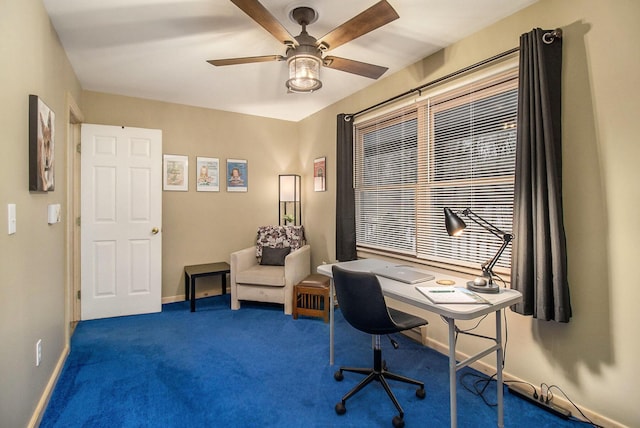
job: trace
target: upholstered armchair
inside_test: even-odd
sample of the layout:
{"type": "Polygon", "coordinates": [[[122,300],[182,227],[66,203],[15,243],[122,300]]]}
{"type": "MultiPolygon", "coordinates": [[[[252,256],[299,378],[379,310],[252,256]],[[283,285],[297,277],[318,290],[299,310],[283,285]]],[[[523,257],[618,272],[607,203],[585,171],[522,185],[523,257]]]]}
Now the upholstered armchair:
{"type": "Polygon", "coordinates": [[[230,254],[231,310],[240,309],[242,300],[284,304],[284,314],[292,314],[293,303],[292,298],[294,285],[298,283],[310,274],[310,246],[306,244],[303,226],[263,226],[258,228],[256,245],[230,254]]]}

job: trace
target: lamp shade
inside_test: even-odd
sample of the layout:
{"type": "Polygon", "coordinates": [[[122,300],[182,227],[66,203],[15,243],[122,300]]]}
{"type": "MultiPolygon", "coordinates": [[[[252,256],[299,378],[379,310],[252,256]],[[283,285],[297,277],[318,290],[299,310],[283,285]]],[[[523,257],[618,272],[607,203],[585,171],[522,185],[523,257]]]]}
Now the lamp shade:
{"type": "Polygon", "coordinates": [[[279,175],[279,193],[280,191],[279,200],[282,202],[291,202],[300,201],[300,176],[296,175],[279,175]]]}
{"type": "Polygon", "coordinates": [[[445,220],[445,224],[447,232],[450,236],[459,236],[467,226],[465,222],[455,213],[449,208],[445,206],[444,210],[445,220]]]}
{"type": "Polygon", "coordinates": [[[292,225],[301,225],[301,176],[293,174],[285,174],[283,175],[279,175],[279,224],[292,225]]]}
{"type": "Polygon", "coordinates": [[[323,83],[320,80],[320,69],[322,65],[322,61],[319,57],[312,55],[295,55],[288,59],[289,75],[289,79],[286,83],[287,88],[293,92],[312,92],[321,88],[323,83]]]}

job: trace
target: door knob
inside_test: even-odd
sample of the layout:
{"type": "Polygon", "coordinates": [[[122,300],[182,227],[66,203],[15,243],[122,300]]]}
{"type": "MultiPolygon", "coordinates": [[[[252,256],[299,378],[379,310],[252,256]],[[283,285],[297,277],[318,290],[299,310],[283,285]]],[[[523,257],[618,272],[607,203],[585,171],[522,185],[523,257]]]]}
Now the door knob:
{"type": "Polygon", "coordinates": [[[151,231],[153,235],[155,235],[159,233],[159,228],[155,227],[154,226],[151,231]]]}

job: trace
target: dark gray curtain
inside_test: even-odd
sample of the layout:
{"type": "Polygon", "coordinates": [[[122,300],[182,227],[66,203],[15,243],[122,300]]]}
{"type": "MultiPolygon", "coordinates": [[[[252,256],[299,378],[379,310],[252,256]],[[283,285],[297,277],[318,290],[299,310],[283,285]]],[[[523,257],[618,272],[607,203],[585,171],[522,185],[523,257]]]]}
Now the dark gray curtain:
{"type": "Polygon", "coordinates": [[[549,36],[550,31],[535,29],[520,38],[519,94],[513,229],[515,236],[512,252],[512,288],[519,290],[524,296],[523,302],[512,307],[515,312],[544,320],[568,322],[571,316],[571,311],[567,271],[566,241],[563,220],[562,187],[561,118],[561,90],[562,38],[549,36]]]}
{"type": "Polygon", "coordinates": [[[353,124],[352,117],[344,114],[337,115],[337,170],[336,219],[336,257],[338,261],[348,261],[357,259],[356,248],[355,217],[355,199],[353,185],[353,124]]]}

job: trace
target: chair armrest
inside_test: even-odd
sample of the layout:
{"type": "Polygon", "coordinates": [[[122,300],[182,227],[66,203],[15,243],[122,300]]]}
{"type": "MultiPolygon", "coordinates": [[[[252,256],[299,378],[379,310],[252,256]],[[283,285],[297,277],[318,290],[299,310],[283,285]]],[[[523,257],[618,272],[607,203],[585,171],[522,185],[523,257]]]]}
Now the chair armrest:
{"type": "Polygon", "coordinates": [[[304,245],[304,246],[286,256],[285,261],[285,286],[292,286],[298,283],[310,274],[310,245],[304,245]]]}
{"type": "Polygon", "coordinates": [[[235,274],[242,271],[246,270],[251,267],[258,264],[258,261],[256,257],[256,248],[257,247],[253,246],[248,248],[231,253],[230,258],[230,275],[233,282],[235,282],[235,274]]]}
{"type": "Polygon", "coordinates": [[[230,274],[231,306],[232,311],[240,309],[240,302],[238,298],[238,286],[236,280],[237,273],[248,269],[258,263],[256,256],[256,247],[253,246],[231,253],[230,258],[230,274]]]}

